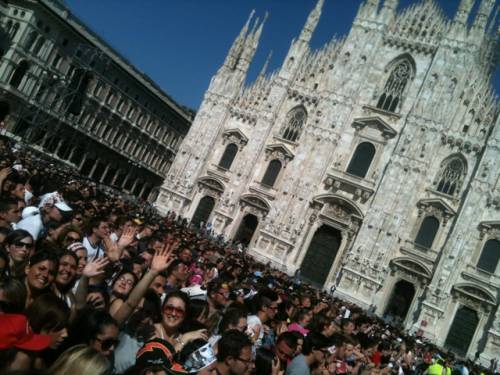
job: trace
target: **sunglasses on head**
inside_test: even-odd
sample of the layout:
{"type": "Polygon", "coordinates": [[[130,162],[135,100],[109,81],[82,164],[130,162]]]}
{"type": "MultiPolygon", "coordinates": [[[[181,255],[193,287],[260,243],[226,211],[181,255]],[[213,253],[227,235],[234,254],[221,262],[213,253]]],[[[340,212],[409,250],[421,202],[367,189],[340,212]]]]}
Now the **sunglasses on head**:
{"type": "Polygon", "coordinates": [[[14,245],[17,247],[24,247],[28,249],[29,249],[33,248],[33,244],[31,243],[27,243],[20,241],[16,241],[18,242],[14,242],[14,245]]]}
{"type": "Polygon", "coordinates": [[[112,348],[113,347],[116,349],[120,341],[116,339],[112,339],[112,338],[102,340],[98,338],[96,338],[94,339],[98,341],[101,343],[101,347],[103,351],[106,351],[112,348]]]}

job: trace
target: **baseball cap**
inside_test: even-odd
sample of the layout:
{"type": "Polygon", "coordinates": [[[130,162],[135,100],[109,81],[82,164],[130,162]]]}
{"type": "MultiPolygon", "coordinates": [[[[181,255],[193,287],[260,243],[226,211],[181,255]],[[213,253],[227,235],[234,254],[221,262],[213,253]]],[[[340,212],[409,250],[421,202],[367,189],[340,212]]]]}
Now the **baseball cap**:
{"type": "Polygon", "coordinates": [[[39,207],[51,206],[55,206],[57,208],[62,211],[66,211],[67,212],[72,211],[71,207],[66,204],[61,196],[58,192],[51,192],[53,193],[48,193],[42,196],[40,202],[39,207]]]}
{"type": "Polygon", "coordinates": [[[178,374],[187,374],[187,371],[179,364],[175,362],[173,357],[175,353],[174,347],[168,342],[164,340],[156,338],[145,343],[143,347],[137,352],[135,366],[141,369],[152,368],[160,368],[164,370],[169,374],[177,375],[178,374]]]}
{"type": "Polygon", "coordinates": [[[33,333],[30,327],[26,316],[19,314],[0,314],[0,349],[6,349],[15,348],[33,351],[40,351],[48,348],[51,342],[51,337],[46,335],[41,335],[33,333]]]}

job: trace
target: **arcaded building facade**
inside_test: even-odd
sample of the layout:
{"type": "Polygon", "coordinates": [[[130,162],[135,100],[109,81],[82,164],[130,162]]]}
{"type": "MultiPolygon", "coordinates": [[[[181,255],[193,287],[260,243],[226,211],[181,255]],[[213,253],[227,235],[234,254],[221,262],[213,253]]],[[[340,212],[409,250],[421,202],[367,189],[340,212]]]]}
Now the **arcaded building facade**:
{"type": "Polygon", "coordinates": [[[157,202],[163,211],[174,210],[197,223],[209,221],[217,232],[248,244],[251,255],[291,273],[300,270],[302,278],[375,312],[465,357],[473,358],[478,353],[483,364],[500,356],[500,180],[500,130],[498,102],[490,80],[496,65],[499,50],[493,0],[481,0],[473,17],[474,0],[461,0],[453,19],[448,19],[433,0],[416,1],[411,7],[397,11],[398,0],[367,0],[362,3],[348,35],[313,51],[308,45],[322,13],[323,0],[318,1],[279,69],[267,75],[265,68],[253,84],[244,83],[264,25],[248,21],[232,46],[224,62],[211,81],[197,116],[168,174],[157,202]]]}
{"type": "Polygon", "coordinates": [[[13,0],[0,2],[0,116],[2,121],[1,134],[50,156],[77,169],[85,176],[145,198],[155,196],[167,173],[192,120],[192,114],[173,100],[149,79],[121,56],[73,15],[61,0],[13,0]]]}

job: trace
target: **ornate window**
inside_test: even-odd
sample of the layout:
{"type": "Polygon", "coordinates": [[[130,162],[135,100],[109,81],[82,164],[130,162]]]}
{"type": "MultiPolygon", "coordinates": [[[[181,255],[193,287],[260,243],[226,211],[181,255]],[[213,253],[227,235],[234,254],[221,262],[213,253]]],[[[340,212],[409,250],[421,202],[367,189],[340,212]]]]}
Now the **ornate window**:
{"type": "Polygon", "coordinates": [[[71,114],[78,115],[81,113],[84,103],[86,96],[87,89],[91,81],[91,77],[90,73],[86,72],[82,69],[77,69],[73,75],[71,81],[69,85],[70,94],[68,102],[68,110],[71,114]]]}
{"type": "Polygon", "coordinates": [[[29,68],[29,64],[26,60],[22,60],[18,65],[12,76],[10,80],[10,85],[14,87],[19,88],[20,85],[29,68]]]}
{"type": "Polygon", "coordinates": [[[437,191],[445,194],[452,195],[457,195],[459,192],[466,174],[466,166],[465,162],[461,157],[455,156],[444,161],[441,166],[441,170],[436,180],[437,186],[437,191]]]}
{"type": "Polygon", "coordinates": [[[495,239],[489,239],[485,244],[482,250],[481,255],[477,264],[477,268],[490,273],[495,273],[500,257],[500,241],[495,239]]]}
{"type": "Polygon", "coordinates": [[[401,61],[395,64],[393,67],[389,77],[384,87],[383,92],[380,96],[376,107],[386,111],[394,112],[398,109],[403,99],[404,92],[409,80],[411,80],[413,75],[413,69],[409,60],[405,58],[401,61]]]}
{"type": "Polygon", "coordinates": [[[361,142],[357,147],[353,155],[346,171],[347,173],[363,178],[365,177],[368,171],[372,161],[375,154],[375,149],[374,145],[369,142],[361,142]]]}
{"type": "Polygon", "coordinates": [[[11,39],[14,39],[16,35],[19,28],[19,23],[16,22],[13,26],[9,31],[9,33],[11,37],[11,39]]]}
{"type": "Polygon", "coordinates": [[[298,106],[291,110],[287,115],[285,127],[282,134],[282,138],[294,142],[299,139],[304,124],[307,118],[307,113],[304,107],[298,106]]]}
{"type": "Polygon", "coordinates": [[[236,144],[232,143],[226,147],[226,148],[220,160],[218,165],[223,168],[229,170],[231,166],[238,151],[238,148],[236,144]]]}
{"type": "Polygon", "coordinates": [[[39,56],[40,53],[44,44],[45,44],[45,38],[41,36],[40,36],[37,41],[33,50],[33,54],[36,56],[39,56]]]}
{"type": "Polygon", "coordinates": [[[29,51],[33,46],[38,36],[37,32],[35,31],[31,31],[28,36],[26,40],[25,47],[25,49],[29,51]]]}
{"type": "Polygon", "coordinates": [[[282,167],[282,165],[280,161],[276,159],[272,160],[271,160],[262,179],[261,183],[270,187],[273,187],[280,172],[282,167]]]}
{"type": "Polygon", "coordinates": [[[414,241],[416,245],[423,248],[428,249],[432,248],[433,243],[437,233],[439,229],[440,222],[436,217],[432,216],[426,216],[422,222],[420,228],[414,241]]]}

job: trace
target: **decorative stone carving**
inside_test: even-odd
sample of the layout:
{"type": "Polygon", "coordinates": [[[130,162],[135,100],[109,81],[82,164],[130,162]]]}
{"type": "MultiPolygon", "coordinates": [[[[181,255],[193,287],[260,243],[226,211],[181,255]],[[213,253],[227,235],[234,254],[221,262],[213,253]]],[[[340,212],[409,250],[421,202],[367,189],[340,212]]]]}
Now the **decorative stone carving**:
{"type": "Polygon", "coordinates": [[[266,157],[266,161],[268,160],[277,159],[281,161],[284,167],[285,167],[288,162],[294,158],[294,156],[292,152],[285,146],[281,144],[273,144],[266,147],[265,150],[266,157]]]}
{"type": "MultiPolygon", "coordinates": [[[[375,305],[378,311],[384,311],[388,291],[387,275],[391,272],[427,288],[415,302],[415,311],[421,311],[418,321],[426,321],[425,335],[435,342],[434,333],[444,334],[452,317],[446,316],[458,300],[471,298],[471,291],[459,285],[479,285],[492,294],[499,275],[482,275],[475,265],[479,233],[473,230],[480,223],[481,242],[499,234],[495,220],[500,209],[500,182],[494,161],[499,159],[500,141],[498,102],[490,81],[497,44],[490,44],[494,38],[473,35],[463,24],[463,33],[457,33],[455,22],[446,18],[433,1],[420,0],[400,13],[374,10],[364,5],[378,3],[370,0],[361,7],[351,32],[343,39],[335,39],[316,50],[309,49],[305,40],[296,39],[291,45],[284,64],[275,72],[262,74],[253,82],[246,84],[246,69],[256,45],[246,50],[244,59],[234,51],[245,50],[256,35],[243,32],[229,53],[233,62],[239,61],[238,70],[223,65],[212,82],[190,134],[184,142],[164,186],[169,195],[162,205],[180,207],[179,215],[189,215],[194,192],[181,185],[198,184],[199,188],[222,196],[216,208],[232,219],[223,232],[234,233],[239,222],[236,218],[249,211],[258,216],[261,226],[249,252],[264,262],[271,261],[289,269],[296,269],[309,242],[318,226],[330,225],[341,231],[342,249],[338,252],[325,289],[334,284],[336,293],[362,306],[375,305]],[[420,251],[406,239],[416,238],[417,226],[427,214],[435,216],[444,227],[438,231],[435,249],[420,251]],[[363,178],[344,172],[361,138],[375,144],[375,155],[363,178]],[[221,134],[225,142],[235,142],[240,148],[237,165],[222,176],[210,175],[213,153],[222,154],[221,134]],[[287,113],[300,104],[307,110],[307,120],[299,137],[281,138],[287,113]],[[283,166],[271,190],[256,182],[274,158],[283,166]],[[224,183],[224,190],[212,182],[198,183],[198,176],[207,176],[224,183]],[[458,156],[463,163],[447,169],[442,162],[458,156]],[[389,106],[377,108],[383,93],[389,106]]],[[[491,306],[486,295],[481,295],[486,305],[491,306]]],[[[313,28],[303,34],[310,37],[313,28]]],[[[498,325],[498,315],[491,326],[498,325]]],[[[469,347],[477,348],[477,340],[469,347]]]]}
{"type": "Polygon", "coordinates": [[[244,135],[244,133],[238,129],[229,129],[224,132],[222,138],[223,136],[223,144],[232,143],[237,144],[240,151],[248,142],[248,138],[244,135]]]}
{"type": "Polygon", "coordinates": [[[417,204],[418,209],[418,216],[420,217],[425,214],[434,216],[438,218],[443,225],[447,224],[448,220],[456,214],[454,209],[442,199],[438,198],[436,199],[424,199],[420,200],[417,204]]]}

